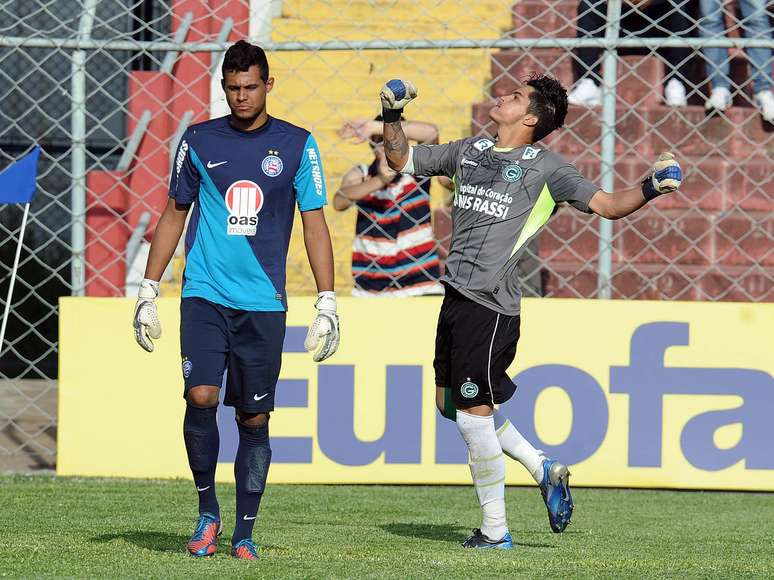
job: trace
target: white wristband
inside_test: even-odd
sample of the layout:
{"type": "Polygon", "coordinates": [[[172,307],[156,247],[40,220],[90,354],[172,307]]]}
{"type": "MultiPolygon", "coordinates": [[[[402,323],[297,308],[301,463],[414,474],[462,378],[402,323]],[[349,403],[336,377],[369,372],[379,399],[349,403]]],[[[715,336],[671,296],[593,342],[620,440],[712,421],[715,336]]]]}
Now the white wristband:
{"type": "Polygon", "coordinates": [[[144,278],[141,283],[138,294],[138,298],[143,299],[149,299],[153,300],[159,296],[160,290],[160,282],[150,279],[144,278]]]}
{"type": "Polygon", "coordinates": [[[318,311],[326,311],[336,313],[336,296],[334,291],[323,291],[318,293],[318,298],[315,304],[318,311]]]}

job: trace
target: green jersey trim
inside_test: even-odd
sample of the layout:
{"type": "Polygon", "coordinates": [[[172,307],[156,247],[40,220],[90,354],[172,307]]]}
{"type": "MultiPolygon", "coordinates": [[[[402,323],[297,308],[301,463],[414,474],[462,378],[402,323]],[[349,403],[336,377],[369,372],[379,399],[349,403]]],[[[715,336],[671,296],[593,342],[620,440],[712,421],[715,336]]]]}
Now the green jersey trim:
{"type": "Polygon", "coordinates": [[[542,226],[548,221],[556,204],[551,195],[547,183],[543,188],[522,229],[510,256],[511,257],[525,244],[527,240],[537,233],[542,226]]]}

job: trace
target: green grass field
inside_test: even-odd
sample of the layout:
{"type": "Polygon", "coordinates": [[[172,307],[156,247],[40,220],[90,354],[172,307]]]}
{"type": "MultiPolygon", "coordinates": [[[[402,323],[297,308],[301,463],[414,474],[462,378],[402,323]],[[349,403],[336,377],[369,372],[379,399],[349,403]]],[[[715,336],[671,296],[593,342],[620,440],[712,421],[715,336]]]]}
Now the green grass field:
{"type": "Polygon", "coordinates": [[[233,486],[218,487],[226,527],[218,555],[201,561],[187,556],[184,547],[196,517],[193,485],[184,481],[147,481],[56,478],[49,476],[4,476],[0,478],[0,510],[4,522],[0,529],[0,576],[23,577],[59,576],[172,578],[213,576],[254,577],[389,577],[394,578],[591,577],[757,577],[774,576],[774,494],[717,493],[576,489],[574,494],[577,506],[572,525],[561,535],[551,533],[542,501],[536,489],[508,488],[509,522],[517,547],[510,551],[465,551],[458,545],[479,522],[479,512],[471,487],[368,486],[268,486],[254,536],[261,546],[261,562],[238,562],[228,555],[233,513],[233,486]]]}

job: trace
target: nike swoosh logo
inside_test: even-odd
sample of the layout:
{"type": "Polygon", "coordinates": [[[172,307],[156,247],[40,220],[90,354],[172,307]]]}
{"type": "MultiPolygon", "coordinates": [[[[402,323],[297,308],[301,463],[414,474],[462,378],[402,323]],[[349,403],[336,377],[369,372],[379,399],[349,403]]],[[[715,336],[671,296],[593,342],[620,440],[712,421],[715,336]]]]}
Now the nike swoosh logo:
{"type": "Polygon", "coordinates": [[[254,400],[256,401],[259,401],[269,395],[268,394],[267,392],[259,397],[256,393],[254,396],[254,400]]]}
{"type": "Polygon", "coordinates": [[[210,488],[212,486],[205,486],[207,487],[200,488],[198,487],[196,488],[198,492],[204,491],[210,488]]]}
{"type": "Polygon", "coordinates": [[[256,519],[257,516],[249,517],[246,515],[244,515],[242,519],[247,521],[256,519]]]}
{"type": "Polygon", "coordinates": [[[228,163],[228,161],[224,161],[216,163],[213,163],[209,161],[207,163],[207,168],[214,168],[221,165],[228,163]]]}

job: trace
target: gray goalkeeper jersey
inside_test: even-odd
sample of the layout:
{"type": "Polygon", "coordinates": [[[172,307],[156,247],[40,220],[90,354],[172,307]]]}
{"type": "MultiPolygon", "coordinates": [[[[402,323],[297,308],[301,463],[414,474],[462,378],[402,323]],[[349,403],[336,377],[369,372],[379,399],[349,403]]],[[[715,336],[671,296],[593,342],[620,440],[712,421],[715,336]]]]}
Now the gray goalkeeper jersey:
{"type": "Polygon", "coordinates": [[[519,315],[521,294],[516,265],[527,244],[544,227],[557,202],[568,202],[580,211],[591,213],[588,204],[598,187],[583,177],[574,166],[558,155],[539,147],[525,146],[507,150],[497,149],[490,139],[468,138],[440,145],[420,145],[413,147],[412,159],[415,175],[446,175],[454,180],[454,195],[452,213],[452,238],[443,280],[474,301],[505,315],[519,315]]]}

